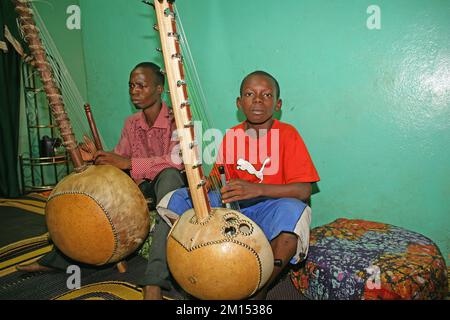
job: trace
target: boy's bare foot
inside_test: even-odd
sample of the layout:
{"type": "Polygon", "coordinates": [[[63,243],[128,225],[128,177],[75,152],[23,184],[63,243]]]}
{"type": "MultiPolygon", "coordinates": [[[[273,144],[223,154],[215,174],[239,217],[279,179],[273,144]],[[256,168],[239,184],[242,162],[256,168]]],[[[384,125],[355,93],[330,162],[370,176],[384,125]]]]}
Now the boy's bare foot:
{"type": "Polygon", "coordinates": [[[33,262],[33,263],[26,265],[17,265],[16,268],[18,271],[29,272],[44,272],[53,271],[56,269],[48,267],[42,265],[37,262],[33,262]]]}
{"type": "Polygon", "coordinates": [[[143,287],[144,300],[162,300],[162,297],[161,288],[157,286],[148,285],[143,287]]]}

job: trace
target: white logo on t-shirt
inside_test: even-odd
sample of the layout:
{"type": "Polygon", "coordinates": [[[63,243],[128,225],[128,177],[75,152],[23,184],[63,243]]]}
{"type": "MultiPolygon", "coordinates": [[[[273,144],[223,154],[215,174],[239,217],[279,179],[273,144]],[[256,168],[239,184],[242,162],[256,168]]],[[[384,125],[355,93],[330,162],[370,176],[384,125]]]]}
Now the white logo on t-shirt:
{"type": "Polygon", "coordinates": [[[243,159],[238,159],[237,164],[237,169],[239,170],[246,171],[250,174],[254,175],[260,180],[259,183],[263,182],[264,174],[263,176],[263,171],[267,163],[270,162],[270,158],[266,158],[263,163],[262,167],[259,171],[255,169],[255,168],[252,164],[247,161],[243,159]]]}

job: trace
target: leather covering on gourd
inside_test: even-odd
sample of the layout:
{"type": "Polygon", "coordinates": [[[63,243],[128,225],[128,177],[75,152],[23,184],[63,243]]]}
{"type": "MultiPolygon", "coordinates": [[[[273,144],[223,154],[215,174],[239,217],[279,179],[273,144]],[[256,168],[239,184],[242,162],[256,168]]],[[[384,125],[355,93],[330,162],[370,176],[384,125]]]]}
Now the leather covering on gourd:
{"type": "Polygon", "coordinates": [[[193,209],[184,213],[172,228],[168,238],[167,251],[167,259],[172,275],[185,291],[198,298],[209,300],[234,300],[248,298],[266,283],[273,270],[273,254],[267,239],[262,230],[251,220],[239,212],[230,209],[220,208],[212,208],[207,220],[199,223],[193,209]]]}
{"type": "Polygon", "coordinates": [[[90,166],[85,170],[79,173],[73,173],[61,180],[53,190],[50,195],[45,209],[47,226],[52,240],[59,250],[72,259],[86,264],[101,265],[119,261],[136,250],[148,236],[150,220],[147,204],[141,192],[133,180],[121,170],[110,165],[102,165],[98,166],[90,166]]]}

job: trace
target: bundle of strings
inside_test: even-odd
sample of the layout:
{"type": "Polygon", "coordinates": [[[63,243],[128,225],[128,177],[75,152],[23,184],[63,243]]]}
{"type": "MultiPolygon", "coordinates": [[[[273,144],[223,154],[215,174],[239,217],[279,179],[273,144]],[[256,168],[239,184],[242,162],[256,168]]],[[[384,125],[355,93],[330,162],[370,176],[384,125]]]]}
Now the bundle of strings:
{"type": "MultiPolygon", "coordinates": [[[[201,132],[198,132],[198,127],[195,133],[204,135],[205,131],[211,128],[216,128],[213,120],[208,111],[208,105],[206,97],[202,88],[198,73],[183,26],[180,13],[175,4],[173,4],[178,32],[178,39],[183,59],[184,72],[189,98],[191,105],[192,121],[201,121],[201,132]]],[[[208,171],[210,171],[210,180],[211,188],[214,192],[218,192],[226,183],[225,176],[229,176],[227,166],[223,166],[224,173],[221,173],[216,167],[203,164],[201,165],[208,171]],[[212,178],[217,176],[217,179],[212,178]]],[[[240,209],[239,205],[236,201],[226,206],[229,208],[239,211],[240,209]]],[[[201,141],[197,141],[199,146],[201,145],[201,141]]],[[[215,141],[215,143],[220,143],[219,141],[215,141]]],[[[216,145],[216,150],[218,149],[218,145],[216,145]]]]}
{"type": "MultiPolygon", "coordinates": [[[[48,64],[52,71],[53,82],[59,90],[59,98],[64,105],[74,135],[78,141],[85,140],[85,136],[90,130],[85,116],[83,107],[85,100],[82,96],[69,71],[52,37],[39,13],[34,2],[26,0],[13,0],[17,8],[21,8],[19,12],[19,22],[26,41],[28,36],[25,29],[34,29],[39,35],[42,43],[42,47],[32,47],[35,45],[30,45],[31,50],[36,50],[45,52],[46,58],[48,64]],[[34,19],[34,25],[32,24],[30,19],[34,19]]],[[[32,93],[34,95],[43,90],[43,88],[32,93]]],[[[38,68],[33,72],[40,72],[38,68]]],[[[33,98],[33,96],[28,96],[28,98],[33,98]]],[[[100,137],[104,145],[103,139],[100,137]]]]}

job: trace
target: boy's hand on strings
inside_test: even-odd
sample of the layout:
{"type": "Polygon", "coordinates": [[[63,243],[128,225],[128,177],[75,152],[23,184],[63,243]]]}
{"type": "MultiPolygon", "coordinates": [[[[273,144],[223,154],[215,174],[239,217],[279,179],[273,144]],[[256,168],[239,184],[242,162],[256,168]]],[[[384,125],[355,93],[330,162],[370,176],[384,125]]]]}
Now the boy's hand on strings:
{"type": "Polygon", "coordinates": [[[113,152],[99,151],[97,151],[94,155],[95,164],[98,165],[111,165],[123,170],[131,169],[131,159],[124,157],[121,156],[113,152]]]}
{"type": "Polygon", "coordinates": [[[222,195],[222,200],[224,203],[228,203],[236,201],[241,200],[249,199],[258,197],[262,195],[262,188],[260,184],[254,183],[239,179],[231,179],[226,186],[222,187],[221,191],[222,195]]]}
{"type": "Polygon", "coordinates": [[[85,135],[84,134],[83,139],[84,142],[79,144],[79,149],[81,153],[83,161],[91,161],[94,159],[94,155],[97,151],[95,145],[91,139],[85,135]]]}

